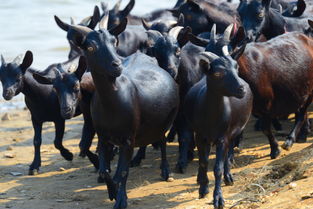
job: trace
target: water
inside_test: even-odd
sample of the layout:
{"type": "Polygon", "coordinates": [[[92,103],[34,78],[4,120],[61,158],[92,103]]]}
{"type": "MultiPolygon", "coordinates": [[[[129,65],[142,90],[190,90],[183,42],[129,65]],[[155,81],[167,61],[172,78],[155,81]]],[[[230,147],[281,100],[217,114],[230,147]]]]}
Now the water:
{"type": "MultiPolygon", "coordinates": [[[[8,1],[1,1],[0,8],[0,53],[4,55],[6,61],[10,61],[20,54],[24,54],[27,50],[31,50],[34,55],[34,61],[32,65],[35,69],[44,70],[49,64],[66,61],[68,53],[68,44],[65,32],[58,27],[54,20],[53,15],[60,17],[63,21],[70,22],[70,16],[77,22],[86,17],[92,15],[93,11],[94,5],[100,5],[100,0],[12,0],[8,1]]],[[[145,14],[153,10],[161,8],[172,8],[175,4],[177,0],[137,0],[134,8],[131,14],[141,15],[145,14]]],[[[6,111],[10,109],[22,108],[24,104],[22,95],[16,96],[12,102],[7,102],[3,100],[1,86],[0,88],[0,112],[6,111]]],[[[110,0],[106,0],[110,8],[114,5],[116,1],[110,0]]],[[[122,0],[122,9],[128,2],[128,0],[122,0]]]]}

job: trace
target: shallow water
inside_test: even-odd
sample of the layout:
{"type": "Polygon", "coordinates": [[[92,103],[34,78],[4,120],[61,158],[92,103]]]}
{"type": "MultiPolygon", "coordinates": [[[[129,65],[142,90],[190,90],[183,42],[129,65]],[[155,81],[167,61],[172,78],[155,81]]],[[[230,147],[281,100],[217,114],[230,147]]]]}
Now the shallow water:
{"type": "MultiPolygon", "coordinates": [[[[68,45],[65,32],[60,29],[56,24],[52,15],[56,15],[66,22],[70,22],[70,17],[73,17],[76,22],[78,22],[85,17],[92,15],[94,5],[100,5],[100,0],[15,0],[1,1],[0,8],[0,53],[4,55],[6,61],[10,61],[20,54],[24,54],[27,50],[31,50],[34,55],[34,61],[32,65],[35,69],[44,70],[49,64],[66,61],[68,53],[68,45]]],[[[169,8],[175,6],[176,0],[137,0],[134,8],[131,14],[143,15],[155,9],[164,8],[169,8]]],[[[2,95],[2,90],[0,86],[0,113],[9,109],[23,108],[24,104],[22,95],[16,96],[12,102],[4,102],[2,95]]],[[[115,0],[106,0],[110,8],[114,6],[115,0]]],[[[122,0],[122,9],[128,2],[128,0],[122,0]]]]}

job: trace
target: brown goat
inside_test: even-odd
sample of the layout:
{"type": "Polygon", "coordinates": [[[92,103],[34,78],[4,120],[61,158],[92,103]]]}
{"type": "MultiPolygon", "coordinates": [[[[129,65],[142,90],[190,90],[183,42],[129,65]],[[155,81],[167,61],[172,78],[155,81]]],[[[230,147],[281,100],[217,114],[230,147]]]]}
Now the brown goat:
{"type": "Polygon", "coordinates": [[[271,148],[271,158],[276,158],[280,153],[277,142],[272,133],[270,120],[296,112],[296,122],[294,127],[288,136],[281,148],[290,149],[296,138],[307,117],[306,110],[312,101],[313,81],[313,39],[310,37],[298,32],[292,32],[277,37],[269,41],[261,43],[252,43],[247,45],[244,53],[238,61],[239,66],[239,75],[249,84],[254,95],[254,102],[253,113],[263,119],[262,127],[264,134],[268,137],[271,148]]]}

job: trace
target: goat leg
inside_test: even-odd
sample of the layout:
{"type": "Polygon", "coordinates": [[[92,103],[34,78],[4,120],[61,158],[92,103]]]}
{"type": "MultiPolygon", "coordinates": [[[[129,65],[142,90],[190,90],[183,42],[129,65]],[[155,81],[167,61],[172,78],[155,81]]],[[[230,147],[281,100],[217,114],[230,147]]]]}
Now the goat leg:
{"type": "Polygon", "coordinates": [[[42,142],[42,122],[39,122],[32,118],[32,122],[34,131],[34,136],[33,143],[35,151],[34,155],[34,159],[29,168],[29,175],[33,175],[35,174],[34,170],[37,170],[38,173],[39,169],[39,168],[41,165],[40,147],[42,142]]]}
{"type": "Polygon", "coordinates": [[[206,139],[203,137],[197,134],[196,135],[196,145],[198,150],[199,158],[199,163],[197,179],[197,183],[200,185],[199,190],[199,198],[204,198],[209,192],[209,187],[208,189],[209,182],[208,175],[207,177],[208,163],[211,145],[207,143],[206,139]]]}
{"type": "Polygon", "coordinates": [[[130,143],[127,143],[122,146],[120,146],[119,155],[118,165],[113,181],[116,185],[117,191],[116,201],[114,207],[114,209],[119,209],[126,208],[127,206],[127,200],[126,185],[127,179],[129,172],[129,168],[130,162],[132,158],[133,152],[133,148],[130,143]]]}
{"type": "Polygon", "coordinates": [[[224,163],[227,149],[226,146],[225,139],[223,138],[221,138],[217,140],[216,147],[216,160],[214,168],[215,184],[215,186],[213,196],[213,202],[214,208],[219,208],[219,209],[224,207],[224,200],[222,194],[221,183],[222,179],[222,175],[224,171],[224,163]]]}
{"type": "Polygon", "coordinates": [[[262,118],[262,126],[263,132],[268,138],[270,145],[271,151],[270,155],[271,159],[274,159],[278,157],[280,153],[279,146],[278,148],[278,143],[273,134],[271,128],[271,123],[272,119],[269,117],[266,116],[262,118]]]}
{"type": "Polygon", "coordinates": [[[68,149],[64,148],[63,144],[62,143],[63,137],[64,135],[65,121],[63,120],[59,121],[56,121],[54,122],[56,131],[55,132],[55,138],[54,142],[55,148],[59,150],[62,156],[68,161],[72,161],[73,159],[73,155],[68,149]]]}

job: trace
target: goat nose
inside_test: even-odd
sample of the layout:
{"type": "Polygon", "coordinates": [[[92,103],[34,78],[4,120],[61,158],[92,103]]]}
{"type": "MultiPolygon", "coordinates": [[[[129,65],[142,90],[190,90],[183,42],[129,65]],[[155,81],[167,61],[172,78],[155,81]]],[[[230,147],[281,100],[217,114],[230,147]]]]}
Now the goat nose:
{"type": "Polygon", "coordinates": [[[71,111],[73,109],[70,107],[65,107],[64,110],[64,112],[68,112],[67,113],[71,111]]]}
{"type": "Polygon", "coordinates": [[[113,61],[112,64],[113,67],[119,67],[121,65],[121,61],[117,60],[115,61],[113,61]]]}
{"type": "Polygon", "coordinates": [[[245,91],[244,85],[240,85],[237,89],[238,93],[242,94],[246,92],[245,91]]]}
{"type": "Polygon", "coordinates": [[[244,91],[244,86],[242,85],[241,84],[238,88],[238,90],[243,91],[244,91]]]}
{"type": "Polygon", "coordinates": [[[13,89],[7,89],[7,94],[11,94],[9,95],[13,94],[13,89]]]}

